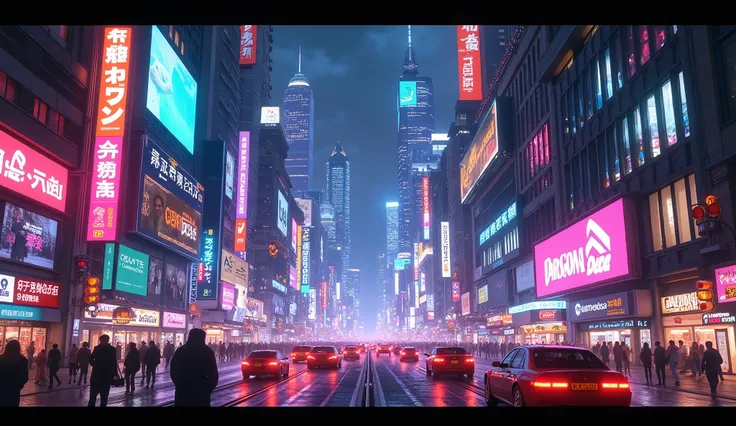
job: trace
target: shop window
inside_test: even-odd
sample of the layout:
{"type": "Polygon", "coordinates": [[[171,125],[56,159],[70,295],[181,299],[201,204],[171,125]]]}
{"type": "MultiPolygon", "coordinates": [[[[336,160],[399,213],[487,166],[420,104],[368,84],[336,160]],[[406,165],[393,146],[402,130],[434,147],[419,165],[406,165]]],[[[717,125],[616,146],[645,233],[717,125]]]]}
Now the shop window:
{"type": "Polygon", "coordinates": [[[602,87],[601,82],[601,78],[600,61],[594,61],[594,66],[592,70],[593,74],[593,83],[595,90],[595,110],[597,111],[602,108],[603,102],[602,87]]]}
{"type": "Polygon", "coordinates": [[[637,162],[639,167],[645,164],[644,142],[643,137],[643,132],[641,120],[641,115],[639,107],[636,107],[633,113],[634,136],[636,140],[637,154],[637,162]]]}
{"type": "Polygon", "coordinates": [[[662,47],[663,47],[666,42],[667,35],[666,34],[666,26],[657,25],[653,26],[655,46],[655,50],[658,51],[662,47]]]}
{"type": "Polygon", "coordinates": [[[12,103],[16,102],[17,87],[17,83],[13,79],[8,76],[4,72],[0,71],[0,96],[6,99],[12,103]]]}
{"type": "Polygon", "coordinates": [[[650,55],[649,31],[647,25],[639,25],[638,28],[639,43],[641,56],[640,57],[640,62],[643,66],[650,58],[651,54],[650,55]]]}
{"type": "Polygon", "coordinates": [[[623,147],[624,159],[625,163],[624,164],[623,173],[628,174],[632,172],[633,168],[631,153],[631,148],[629,136],[628,122],[627,117],[623,117],[621,124],[620,133],[623,147]]]}
{"type": "Polygon", "coordinates": [[[674,145],[677,141],[677,136],[675,116],[671,82],[668,80],[662,87],[662,97],[664,116],[668,147],[674,145]]]}
{"type": "Polygon", "coordinates": [[[679,88],[681,104],[681,111],[682,115],[684,136],[689,138],[690,134],[689,118],[688,114],[686,94],[684,82],[684,77],[683,72],[680,72],[678,77],[679,83],[679,88]]]}
{"type": "Polygon", "coordinates": [[[47,123],[48,115],[48,107],[46,103],[35,97],[33,116],[38,120],[43,123],[47,123]]]}
{"type": "Polygon", "coordinates": [[[657,113],[656,100],[654,95],[651,95],[647,100],[647,117],[649,126],[651,157],[654,158],[660,155],[661,151],[660,140],[660,136],[657,113]]]}
{"type": "Polygon", "coordinates": [[[696,238],[695,233],[696,226],[690,217],[690,206],[697,202],[697,195],[695,187],[694,174],[691,174],[665,187],[649,196],[649,201],[653,251],[657,251],[690,241],[696,238]]]}
{"type": "Polygon", "coordinates": [[[631,77],[636,73],[637,69],[636,54],[634,30],[633,26],[627,26],[626,39],[627,57],[626,57],[628,76],[631,77]]]}
{"type": "Polygon", "coordinates": [[[614,69],[614,73],[616,76],[616,80],[618,84],[617,88],[619,89],[623,87],[623,67],[622,62],[623,60],[620,35],[617,34],[615,40],[616,51],[615,52],[615,57],[613,61],[614,69]]]}
{"type": "Polygon", "coordinates": [[[607,99],[610,99],[613,95],[614,86],[614,82],[612,77],[611,58],[610,48],[606,48],[604,55],[605,60],[604,67],[605,79],[605,83],[607,99]]]}

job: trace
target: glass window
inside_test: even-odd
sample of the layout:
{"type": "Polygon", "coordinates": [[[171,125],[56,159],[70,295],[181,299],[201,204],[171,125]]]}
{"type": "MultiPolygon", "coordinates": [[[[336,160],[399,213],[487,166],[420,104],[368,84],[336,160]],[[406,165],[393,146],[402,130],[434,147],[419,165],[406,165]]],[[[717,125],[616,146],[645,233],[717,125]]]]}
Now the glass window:
{"type": "Polygon", "coordinates": [[[684,134],[685,138],[690,136],[689,118],[688,115],[686,94],[685,89],[683,72],[679,72],[679,87],[681,103],[681,108],[683,124],[684,134]]]}
{"type": "Polygon", "coordinates": [[[684,243],[690,241],[692,238],[690,223],[690,214],[682,214],[682,212],[690,212],[690,206],[687,201],[686,184],[684,179],[681,180],[677,181],[674,186],[677,212],[678,213],[677,217],[679,237],[680,243],[684,243]]]}
{"type": "Polygon", "coordinates": [[[601,360],[590,351],[582,349],[545,349],[534,349],[532,356],[535,366],[540,369],[559,369],[563,370],[574,369],[594,369],[607,370],[608,368],[601,360]]]}
{"type": "Polygon", "coordinates": [[[594,72],[593,77],[593,84],[595,88],[596,107],[596,111],[601,108],[603,104],[602,87],[600,79],[601,78],[600,65],[600,61],[595,61],[593,71],[594,72]]]}
{"type": "Polygon", "coordinates": [[[517,349],[516,349],[511,352],[502,360],[501,364],[505,364],[508,366],[510,366],[515,355],[516,356],[519,352],[521,350],[517,349]]]}
{"type": "Polygon", "coordinates": [[[662,96],[664,116],[668,147],[674,145],[677,141],[677,137],[675,117],[671,82],[667,81],[662,87],[662,96]]]}
{"type": "Polygon", "coordinates": [[[644,144],[642,127],[640,109],[637,107],[634,111],[633,123],[634,127],[634,136],[636,140],[637,158],[637,162],[639,167],[645,164],[644,144]]]}
{"type": "Polygon", "coordinates": [[[607,134],[607,138],[609,151],[611,156],[613,169],[612,173],[614,182],[618,182],[621,177],[619,157],[619,145],[616,136],[617,136],[616,127],[615,125],[609,127],[607,134]]]}
{"type": "Polygon", "coordinates": [[[697,199],[697,194],[695,188],[694,175],[692,174],[663,188],[658,192],[649,195],[650,213],[652,232],[653,250],[656,251],[690,241],[696,238],[691,227],[690,207],[697,199]],[[688,195],[688,185],[690,190],[688,195]]]}
{"type": "Polygon", "coordinates": [[[660,155],[661,151],[659,130],[658,126],[656,105],[655,96],[651,95],[647,100],[647,115],[649,126],[650,137],[651,143],[651,157],[654,158],[660,155]]]}
{"type": "Polygon", "coordinates": [[[666,42],[666,26],[656,25],[653,28],[655,40],[655,50],[658,51],[666,42]]]}
{"type": "Polygon", "coordinates": [[[569,138],[570,132],[569,108],[568,97],[565,95],[563,95],[561,101],[563,112],[563,124],[565,136],[569,138]]]}
{"type": "Polygon", "coordinates": [[[599,158],[600,158],[597,144],[592,143],[588,145],[588,160],[587,164],[589,168],[583,172],[587,173],[589,178],[589,191],[591,196],[594,196],[599,193],[601,186],[599,175],[599,158]]]}
{"type": "Polygon", "coordinates": [[[618,88],[623,87],[623,75],[622,62],[623,60],[620,35],[617,35],[615,41],[616,48],[615,57],[613,61],[614,67],[614,72],[617,76],[618,88]]]}
{"type": "Polygon", "coordinates": [[[633,168],[631,153],[631,149],[629,135],[628,121],[626,117],[624,117],[621,123],[621,131],[620,131],[624,152],[625,163],[624,168],[624,174],[628,174],[632,172],[633,168]]]}
{"type": "Polygon", "coordinates": [[[662,213],[662,219],[664,224],[665,246],[670,247],[676,245],[675,225],[674,214],[674,205],[672,197],[672,191],[669,185],[661,191],[662,213]]]}
{"type": "Polygon", "coordinates": [[[676,25],[674,25],[672,26],[673,34],[676,34],[678,31],[678,26],[676,25]]]}
{"type": "Polygon", "coordinates": [[[570,164],[565,165],[565,174],[567,178],[567,183],[566,181],[568,193],[568,204],[570,210],[574,209],[573,188],[573,181],[572,168],[570,164]]]}
{"type": "Polygon", "coordinates": [[[36,98],[34,102],[34,117],[43,123],[47,123],[48,106],[43,102],[36,98]]]}
{"type": "Polygon", "coordinates": [[[524,367],[524,363],[526,356],[525,357],[526,353],[524,350],[519,350],[519,353],[513,359],[511,364],[511,368],[520,369],[524,367]]]}
{"type": "Polygon", "coordinates": [[[595,70],[589,69],[584,72],[584,77],[586,81],[585,95],[587,104],[587,119],[591,118],[594,112],[594,96],[592,79],[592,75],[595,70]]]}
{"type": "Polygon", "coordinates": [[[636,53],[635,46],[634,31],[633,26],[627,26],[626,40],[627,56],[627,60],[628,66],[627,68],[628,72],[628,76],[631,77],[635,74],[637,70],[636,53]]]}
{"type": "Polygon", "coordinates": [[[603,166],[601,170],[602,173],[603,187],[606,188],[610,187],[611,183],[610,168],[610,162],[609,151],[607,148],[607,143],[604,132],[598,139],[598,149],[601,154],[600,160],[603,162],[603,166]]]}
{"type": "Polygon", "coordinates": [[[607,99],[610,99],[613,95],[614,82],[612,77],[611,58],[610,48],[606,48],[604,55],[605,57],[605,62],[604,66],[605,68],[604,72],[605,72],[607,99]]]}
{"type": "Polygon", "coordinates": [[[577,120],[575,110],[576,106],[575,105],[575,98],[579,96],[577,92],[571,89],[570,94],[573,95],[569,98],[570,124],[571,129],[574,136],[576,134],[577,126],[577,120]]]}
{"type": "Polygon", "coordinates": [[[659,193],[654,193],[649,196],[650,217],[652,236],[653,247],[653,251],[658,251],[663,249],[663,245],[661,229],[661,224],[659,206],[659,193]]]}
{"type": "MultiPolygon", "coordinates": [[[[690,206],[698,202],[697,191],[694,176],[694,174],[692,174],[687,177],[690,189],[690,202],[688,202],[688,206],[690,206]]],[[[696,226],[695,221],[693,218],[693,225],[696,226]]],[[[687,212],[691,211],[690,207],[687,212]]]]}
{"type": "Polygon", "coordinates": [[[641,51],[640,62],[643,66],[650,58],[649,35],[648,25],[638,25],[640,53],[641,51]]]}
{"type": "Polygon", "coordinates": [[[578,114],[577,112],[578,119],[578,124],[579,122],[578,128],[582,128],[584,124],[585,120],[585,108],[583,94],[583,83],[581,79],[578,79],[576,85],[576,95],[578,106],[578,114]]]}

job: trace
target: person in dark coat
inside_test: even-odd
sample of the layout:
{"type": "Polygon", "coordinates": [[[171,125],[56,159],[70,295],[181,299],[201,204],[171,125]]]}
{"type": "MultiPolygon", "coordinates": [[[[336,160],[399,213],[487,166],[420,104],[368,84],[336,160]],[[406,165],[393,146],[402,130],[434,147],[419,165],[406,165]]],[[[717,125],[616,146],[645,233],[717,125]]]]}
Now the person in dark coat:
{"type": "Polygon", "coordinates": [[[20,394],[22,389],[29,379],[28,368],[28,362],[26,357],[22,356],[20,344],[17,340],[10,340],[6,345],[4,355],[0,355],[0,407],[18,407],[20,403],[20,394]]]}
{"type": "Polygon", "coordinates": [[[141,361],[139,352],[134,342],[130,342],[129,349],[124,361],[124,374],[126,389],[125,394],[134,393],[135,389],[135,375],[140,369],[141,361]]]}
{"type": "Polygon", "coordinates": [[[93,368],[90,379],[90,397],[88,407],[95,407],[97,396],[100,395],[100,407],[106,407],[110,390],[114,377],[118,375],[118,369],[116,353],[116,348],[109,344],[110,340],[109,335],[104,334],[99,337],[100,344],[95,347],[91,355],[89,362],[93,368]]]}
{"type": "Polygon", "coordinates": [[[703,354],[701,364],[701,371],[704,371],[710,387],[712,396],[716,396],[719,374],[721,371],[721,365],[723,361],[722,357],[718,351],[713,348],[713,343],[710,341],[705,342],[706,350],[703,354]]]}
{"type": "Polygon", "coordinates": [[[608,346],[607,346],[605,341],[604,341],[601,347],[601,352],[600,350],[601,358],[601,359],[606,366],[609,366],[609,356],[610,354],[608,346]]]}
{"type": "Polygon", "coordinates": [[[175,351],[174,345],[168,341],[167,341],[165,346],[164,347],[163,353],[166,363],[164,368],[168,368],[170,364],[171,358],[172,358],[175,351]]]}
{"type": "Polygon", "coordinates": [[[150,341],[143,361],[146,366],[146,388],[152,387],[155,385],[156,375],[156,371],[157,367],[160,363],[161,353],[158,347],[156,346],[154,341],[150,341]]]}
{"type": "Polygon", "coordinates": [[[47,363],[49,370],[49,384],[48,389],[51,390],[55,379],[57,382],[57,387],[61,385],[61,381],[58,376],[62,355],[58,348],[58,344],[54,343],[51,350],[48,352],[47,363]]]}
{"type": "Polygon", "coordinates": [[[644,342],[640,355],[640,359],[643,365],[646,379],[648,385],[653,384],[652,377],[652,363],[653,355],[649,347],[649,342],[644,342]]]}
{"type": "Polygon", "coordinates": [[[86,386],[89,366],[89,361],[91,356],[91,352],[89,348],[89,343],[85,341],[82,343],[82,347],[78,350],[77,355],[77,361],[79,365],[79,380],[78,385],[82,385],[83,380],[86,386]]]}
{"type": "Polygon", "coordinates": [[[665,385],[666,378],[666,374],[665,369],[667,363],[666,356],[666,351],[659,341],[655,341],[654,359],[655,371],[658,378],[658,385],[665,385]]]}
{"type": "Polygon", "coordinates": [[[187,343],[174,352],[170,367],[170,376],[175,386],[175,406],[198,406],[209,407],[211,402],[211,394],[219,382],[219,375],[214,351],[205,344],[206,334],[202,329],[194,328],[189,333],[187,343]]]}

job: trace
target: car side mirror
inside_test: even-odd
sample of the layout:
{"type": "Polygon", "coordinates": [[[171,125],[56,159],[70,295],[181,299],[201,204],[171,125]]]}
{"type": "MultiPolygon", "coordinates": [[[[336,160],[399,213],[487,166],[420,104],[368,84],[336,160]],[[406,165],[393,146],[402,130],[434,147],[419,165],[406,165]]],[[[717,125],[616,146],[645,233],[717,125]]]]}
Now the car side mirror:
{"type": "Polygon", "coordinates": [[[498,361],[494,361],[493,363],[492,361],[492,367],[500,367],[501,365],[502,364],[498,361]]]}
{"type": "Polygon", "coordinates": [[[427,357],[431,356],[429,354],[425,353],[423,354],[427,357]]]}
{"type": "Polygon", "coordinates": [[[287,361],[289,360],[289,357],[283,357],[282,360],[287,361]]]}

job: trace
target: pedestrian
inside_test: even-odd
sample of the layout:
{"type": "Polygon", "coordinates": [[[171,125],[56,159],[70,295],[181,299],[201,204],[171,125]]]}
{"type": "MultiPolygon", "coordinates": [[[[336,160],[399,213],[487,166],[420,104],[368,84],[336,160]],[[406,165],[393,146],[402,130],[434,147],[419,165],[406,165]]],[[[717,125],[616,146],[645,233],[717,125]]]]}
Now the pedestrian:
{"type": "Polygon", "coordinates": [[[712,396],[716,396],[717,392],[718,379],[719,373],[722,374],[722,369],[721,365],[723,361],[721,354],[713,348],[713,343],[708,340],[705,344],[707,348],[702,357],[700,369],[705,372],[710,388],[712,396]]]}
{"type": "Polygon", "coordinates": [[[699,347],[697,342],[693,342],[690,351],[691,369],[692,373],[692,377],[695,378],[702,374],[702,371],[700,370],[701,362],[701,355],[699,351],[699,347]]]}
{"type": "Polygon", "coordinates": [[[680,360],[680,350],[675,344],[674,340],[669,340],[669,345],[667,349],[665,354],[667,362],[673,375],[675,379],[675,385],[679,386],[680,382],[677,367],[680,360]]]}
{"type": "Polygon", "coordinates": [[[624,370],[623,368],[624,373],[627,377],[631,377],[630,365],[631,363],[631,355],[632,355],[630,347],[624,342],[621,343],[622,349],[622,358],[623,364],[624,370]]]}
{"type": "Polygon", "coordinates": [[[148,348],[145,340],[142,340],[138,349],[139,351],[141,362],[141,373],[142,377],[141,381],[140,386],[143,386],[145,383],[146,371],[146,366],[144,361],[145,357],[145,353],[147,352],[148,348]]]}
{"type": "Polygon", "coordinates": [[[617,372],[622,372],[622,366],[623,352],[622,347],[618,341],[616,341],[613,348],[613,351],[615,367],[617,372]]]}
{"type": "Polygon", "coordinates": [[[39,354],[39,355],[35,357],[34,361],[36,364],[36,377],[35,384],[40,385],[45,384],[46,380],[45,375],[47,360],[46,350],[42,349],[39,354]]]}
{"type": "Polygon", "coordinates": [[[61,381],[58,376],[58,372],[60,368],[60,364],[62,356],[58,348],[58,344],[54,343],[51,350],[48,352],[47,362],[49,370],[49,385],[48,389],[52,390],[54,380],[58,381],[57,382],[57,386],[61,386],[61,381]]]}
{"type": "Polygon", "coordinates": [[[68,354],[69,364],[69,380],[68,384],[71,384],[72,382],[76,382],[76,377],[79,366],[77,358],[77,354],[79,349],[75,343],[73,343],[70,349],[68,354]]]}
{"type": "Polygon", "coordinates": [[[652,385],[652,359],[653,355],[650,349],[648,342],[644,342],[640,355],[640,359],[643,365],[646,379],[648,385],[652,385]]]}
{"type": "Polygon", "coordinates": [[[219,376],[217,364],[214,352],[205,344],[206,334],[202,329],[194,328],[189,333],[187,342],[175,352],[172,358],[170,372],[171,379],[175,386],[175,406],[210,406],[212,392],[218,384],[219,376]]]}
{"type": "Polygon", "coordinates": [[[118,373],[118,364],[116,348],[110,345],[110,337],[106,334],[102,334],[99,339],[99,344],[95,347],[89,360],[90,364],[93,368],[90,380],[90,395],[88,407],[95,407],[97,396],[100,395],[100,407],[106,407],[111,386],[114,378],[118,373]]]}
{"type": "Polygon", "coordinates": [[[689,347],[688,346],[684,346],[684,342],[682,340],[678,340],[678,348],[680,352],[680,359],[678,362],[683,366],[679,373],[687,373],[689,364],[689,355],[688,351],[689,347]]]}
{"type": "Polygon", "coordinates": [[[140,355],[135,342],[130,342],[127,354],[124,361],[124,376],[126,389],[125,394],[133,394],[135,390],[135,376],[141,367],[140,355]]]}
{"type": "Polygon", "coordinates": [[[610,356],[609,348],[607,345],[605,341],[603,341],[602,344],[600,352],[602,361],[606,366],[610,367],[609,364],[609,354],[610,356]]]}
{"type": "Polygon", "coordinates": [[[0,407],[18,407],[20,403],[20,394],[22,389],[29,379],[28,361],[21,353],[20,343],[16,340],[9,340],[6,345],[4,353],[0,357],[0,407]]]}
{"type": "Polygon", "coordinates": [[[658,378],[658,385],[665,385],[666,380],[665,367],[667,363],[666,351],[661,345],[660,341],[656,341],[655,344],[654,357],[655,371],[658,378]]]}
{"type": "Polygon", "coordinates": [[[157,367],[160,363],[161,355],[159,348],[155,345],[154,341],[150,341],[145,356],[144,363],[146,366],[146,388],[152,387],[155,385],[156,377],[156,371],[157,367]]]}
{"type": "Polygon", "coordinates": [[[165,368],[168,368],[172,357],[175,350],[173,344],[168,341],[167,341],[165,345],[163,354],[165,359],[165,368]]]}
{"type": "Polygon", "coordinates": [[[89,343],[85,341],[82,343],[82,347],[78,350],[77,355],[77,361],[79,365],[79,380],[78,385],[81,385],[83,380],[85,385],[87,384],[88,371],[91,354],[89,347],[89,343]]]}
{"type": "Polygon", "coordinates": [[[32,367],[36,350],[35,344],[32,340],[30,344],[26,349],[26,356],[28,364],[29,371],[32,367]]]}

